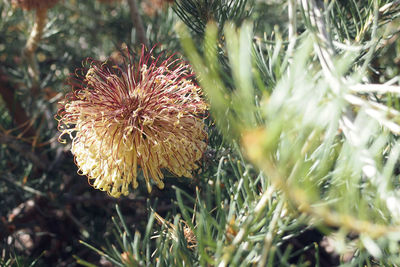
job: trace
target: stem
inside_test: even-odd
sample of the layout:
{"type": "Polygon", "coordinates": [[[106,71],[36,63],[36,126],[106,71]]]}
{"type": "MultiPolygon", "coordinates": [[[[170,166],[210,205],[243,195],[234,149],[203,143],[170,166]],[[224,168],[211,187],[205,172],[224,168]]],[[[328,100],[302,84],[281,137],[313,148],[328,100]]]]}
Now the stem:
{"type": "Polygon", "coordinates": [[[37,48],[43,33],[44,28],[46,24],[47,11],[46,7],[41,9],[37,9],[36,11],[36,15],[35,22],[28,40],[27,41],[25,48],[25,53],[28,54],[33,54],[36,50],[37,48]]]}
{"type": "Polygon", "coordinates": [[[3,99],[5,104],[17,126],[21,128],[26,127],[23,131],[25,137],[35,137],[35,132],[32,126],[31,121],[25,112],[19,101],[16,101],[15,94],[16,90],[12,86],[5,75],[0,71],[0,94],[3,99]]]}
{"type": "Polygon", "coordinates": [[[133,23],[136,30],[137,39],[141,45],[142,44],[146,46],[147,47],[148,46],[148,42],[146,37],[144,28],[142,20],[138,10],[138,8],[136,0],[127,0],[130,10],[131,18],[133,23]]]}
{"type": "Polygon", "coordinates": [[[35,52],[42,37],[44,28],[46,24],[47,12],[47,8],[36,9],[36,16],[34,25],[31,32],[24,49],[24,54],[27,60],[28,66],[28,71],[32,79],[32,90],[34,95],[38,94],[39,88],[39,80],[40,74],[38,65],[35,56],[35,52]]]}

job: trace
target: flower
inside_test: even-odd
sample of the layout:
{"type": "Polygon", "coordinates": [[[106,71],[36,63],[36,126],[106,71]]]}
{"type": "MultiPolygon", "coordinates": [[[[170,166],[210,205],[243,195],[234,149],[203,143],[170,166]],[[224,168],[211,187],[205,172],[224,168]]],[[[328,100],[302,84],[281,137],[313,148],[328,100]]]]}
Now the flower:
{"type": "Polygon", "coordinates": [[[48,9],[54,6],[59,0],[12,0],[12,4],[26,10],[31,10],[48,9]]]}
{"type": "Polygon", "coordinates": [[[207,106],[201,96],[200,88],[191,80],[192,74],[187,63],[171,56],[166,59],[154,58],[151,51],[146,53],[144,47],[138,63],[133,63],[135,58],[130,56],[121,66],[93,61],[89,62],[89,67],[84,78],[77,75],[71,79],[72,93],[66,96],[58,113],[60,135],[68,134],[72,140],[72,152],[81,175],[87,175],[89,180],[93,180],[93,187],[108,192],[111,196],[118,197],[129,193],[128,187],[131,183],[134,189],[138,187],[137,174],[140,168],[146,181],[148,191],[151,191],[150,177],[161,190],[164,186],[162,169],[166,169],[177,176],[192,177],[191,171],[199,167],[196,163],[200,160],[206,147],[206,134],[203,119],[207,106]]]}

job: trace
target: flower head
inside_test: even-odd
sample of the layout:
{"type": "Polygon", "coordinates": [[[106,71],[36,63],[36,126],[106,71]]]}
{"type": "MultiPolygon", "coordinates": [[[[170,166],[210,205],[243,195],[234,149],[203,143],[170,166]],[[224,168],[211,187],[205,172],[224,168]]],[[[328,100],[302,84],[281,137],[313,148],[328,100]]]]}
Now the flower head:
{"type": "Polygon", "coordinates": [[[48,9],[54,6],[59,0],[12,0],[12,4],[26,10],[33,10],[44,9],[48,9]]]}
{"type": "Polygon", "coordinates": [[[59,128],[63,135],[68,133],[72,139],[72,150],[80,174],[88,176],[95,188],[105,191],[116,198],[122,194],[127,195],[129,183],[136,189],[138,170],[142,171],[149,193],[151,190],[150,178],[160,188],[164,188],[162,168],[178,176],[191,177],[191,172],[199,166],[195,163],[201,158],[206,146],[205,140],[207,136],[204,128],[203,117],[207,107],[201,96],[199,87],[190,79],[192,75],[188,65],[183,61],[172,56],[164,60],[152,57],[152,51],[146,53],[143,48],[139,62],[135,64],[131,57],[121,66],[93,61],[89,62],[89,67],[84,77],[71,79],[72,91],[66,98],[59,111],[59,128]]]}

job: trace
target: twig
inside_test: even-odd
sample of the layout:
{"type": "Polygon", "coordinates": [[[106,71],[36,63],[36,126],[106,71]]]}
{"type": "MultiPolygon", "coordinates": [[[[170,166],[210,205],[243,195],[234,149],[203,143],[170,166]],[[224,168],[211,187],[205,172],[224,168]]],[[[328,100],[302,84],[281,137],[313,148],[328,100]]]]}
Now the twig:
{"type": "Polygon", "coordinates": [[[137,38],[139,42],[147,47],[148,46],[148,42],[146,37],[144,28],[142,20],[139,13],[137,4],[136,0],[127,0],[130,10],[131,18],[133,23],[136,30],[136,32],[137,38]]]}
{"type": "Polygon", "coordinates": [[[37,9],[36,11],[36,15],[35,22],[29,37],[25,46],[24,51],[27,54],[32,54],[37,50],[38,46],[39,43],[42,37],[44,28],[46,24],[47,13],[47,9],[45,8],[41,8],[43,9],[37,9]]]}
{"type": "Polygon", "coordinates": [[[314,0],[299,0],[304,11],[309,14],[312,27],[314,28],[316,33],[313,35],[319,40],[314,43],[314,49],[318,57],[324,74],[329,83],[332,90],[338,95],[341,90],[341,80],[336,77],[333,72],[335,68],[332,57],[334,55],[334,51],[331,45],[331,40],[326,28],[322,13],[314,0]]]}
{"type": "Polygon", "coordinates": [[[7,144],[9,147],[18,152],[27,159],[31,161],[35,166],[36,167],[42,170],[46,169],[48,165],[47,159],[43,157],[39,157],[38,155],[31,151],[33,147],[26,145],[25,145],[19,142],[13,138],[2,133],[0,133],[0,144],[7,144]]]}
{"type": "Polygon", "coordinates": [[[24,137],[30,138],[35,136],[35,130],[33,129],[31,121],[25,112],[20,103],[20,102],[16,101],[15,96],[16,89],[12,86],[5,74],[3,74],[0,69],[0,95],[2,96],[7,108],[9,111],[15,123],[20,127],[26,127],[24,133],[24,137]]]}
{"type": "Polygon", "coordinates": [[[32,79],[32,91],[34,95],[37,95],[39,91],[39,79],[40,75],[39,68],[35,56],[35,52],[42,37],[44,28],[46,24],[47,12],[47,8],[36,9],[35,23],[33,27],[24,49],[24,54],[27,60],[28,66],[28,71],[32,79]]]}
{"type": "MultiPolygon", "coordinates": [[[[31,193],[42,196],[43,197],[47,198],[47,196],[46,194],[31,187],[24,185],[20,182],[14,180],[13,177],[8,177],[3,174],[4,175],[0,175],[0,179],[4,180],[19,187],[24,190],[31,193]]],[[[7,173],[6,175],[8,175],[7,173]]]]}

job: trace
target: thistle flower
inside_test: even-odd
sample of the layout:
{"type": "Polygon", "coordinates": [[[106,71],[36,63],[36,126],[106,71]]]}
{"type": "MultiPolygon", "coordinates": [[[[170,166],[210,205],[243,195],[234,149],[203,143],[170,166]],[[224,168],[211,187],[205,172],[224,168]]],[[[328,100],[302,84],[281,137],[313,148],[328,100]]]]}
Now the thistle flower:
{"type": "Polygon", "coordinates": [[[135,65],[131,57],[120,66],[93,61],[89,62],[89,67],[84,77],[75,76],[71,81],[72,91],[63,102],[58,114],[60,135],[69,134],[72,140],[72,152],[81,175],[87,175],[89,180],[93,180],[93,187],[108,192],[111,196],[118,197],[122,194],[127,195],[129,183],[136,189],[138,172],[140,169],[146,181],[148,191],[151,191],[150,177],[161,190],[164,186],[162,180],[164,176],[161,170],[165,169],[178,176],[192,177],[191,171],[198,168],[197,161],[201,158],[206,146],[205,140],[207,136],[202,118],[207,106],[201,97],[200,89],[191,79],[192,73],[185,62],[172,56],[164,60],[152,57],[152,51],[147,53],[143,47],[139,62],[135,65]]]}
{"type": "Polygon", "coordinates": [[[29,11],[30,10],[48,9],[54,6],[59,0],[12,0],[12,3],[13,5],[29,11]]]}

